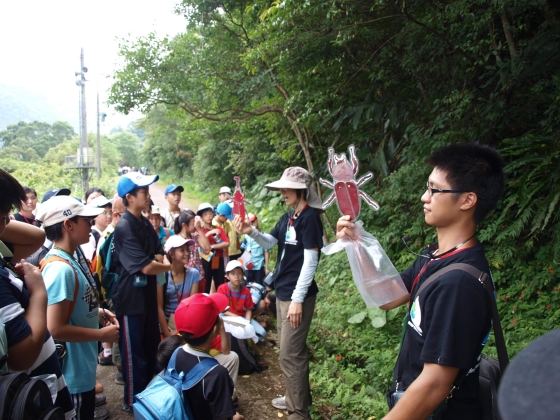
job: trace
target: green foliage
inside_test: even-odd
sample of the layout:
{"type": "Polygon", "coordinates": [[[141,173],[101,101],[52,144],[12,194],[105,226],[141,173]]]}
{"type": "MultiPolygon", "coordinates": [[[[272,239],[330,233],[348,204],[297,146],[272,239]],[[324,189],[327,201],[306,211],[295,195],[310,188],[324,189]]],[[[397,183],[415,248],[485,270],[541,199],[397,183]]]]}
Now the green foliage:
{"type": "Polygon", "coordinates": [[[59,144],[65,140],[69,140],[75,136],[73,128],[67,122],[56,122],[51,125],[44,122],[35,121],[31,123],[21,121],[17,124],[9,125],[6,130],[0,131],[0,142],[2,149],[3,156],[18,160],[30,162],[35,162],[44,157],[49,149],[59,144]]]}
{"type": "MultiPolygon", "coordinates": [[[[423,162],[432,151],[445,145],[463,142],[480,142],[501,150],[506,164],[507,184],[503,200],[478,228],[478,238],[485,246],[500,296],[499,306],[511,355],[531,340],[558,324],[559,313],[557,267],[560,256],[559,183],[560,81],[560,3],[544,0],[459,0],[452,2],[346,0],[341,2],[286,0],[282,1],[184,0],[176,9],[187,18],[188,32],[171,39],[157,39],[154,35],[122,44],[123,67],[115,73],[110,99],[122,112],[137,109],[150,111],[142,125],[147,135],[143,155],[156,167],[175,177],[188,177],[203,191],[214,191],[222,184],[231,185],[231,176],[241,174],[254,210],[268,223],[275,224],[280,208],[276,197],[263,190],[267,178],[277,178],[286,166],[304,165],[317,177],[329,178],[326,162],[328,146],[333,146],[337,153],[345,152],[350,144],[356,144],[362,173],[373,170],[376,178],[363,189],[381,204],[379,213],[363,207],[361,217],[367,229],[377,237],[398,269],[403,270],[416,258],[403,248],[400,237],[409,235],[411,248],[417,252],[436,239],[435,231],[424,224],[420,199],[429,170],[423,162]]],[[[364,418],[385,413],[383,397],[394,361],[399,333],[398,316],[365,310],[351,282],[343,256],[322,258],[319,275],[322,290],[317,307],[317,321],[311,333],[313,393],[324,418],[364,418]]],[[[332,225],[338,214],[333,206],[325,212],[332,225]]]]}
{"type": "MultiPolygon", "coordinates": [[[[40,199],[46,190],[65,187],[71,189],[74,196],[83,197],[80,175],[78,171],[65,168],[65,157],[76,155],[79,145],[79,141],[70,126],[65,123],[55,123],[51,126],[45,123],[37,122],[30,124],[21,122],[0,133],[4,141],[9,146],[2,148],[3,156],[0,160],[0,167],[12,174],[22,184],[36,189],[40,199]],[[43,156],[39,156],[34,149],[30,149],[34,154],[32,159],[22,159],[23,154],[13,152],[18,146],[33,136],[37,136],[33,144],[38,145],[43,156]],[[40,148],[44,146],[49,148],[44,152],[40,148]]],[[[110,198],[116,191],[115,177],[119,166],[119,161],[123,159],[123,154],[129,157],[138,155],[140,148],[137,135],[127,132],[123,132],[111,137],[101,136],[101,161],[102,175],[101,179],[97,179],[94,171],[90,171],[90,185],[100,187],[110,198]]],[[[95,135],[90,134],[87,141],[92,148],[94,156],[96,156],[97,140],[95,135]]]]}
{"type": "Polygon", "coordinates": [[[110,141],[116,145],[120,158],[119,165],[139,168],[141,165],[139,158],[140,146],[140,138],[135,134],[129,131],[124,131],[110,136],[110,141]]]}
{"type": "Polygon", "coordinates": [[[385,393],[391,385],[393,368],[396,359],[400,335],[402,317],[397,310],[386,313],[386,323],[382,326],[374,327],[371,322],[366,322],[367,314],[374,320],[378,318],[378,314],[381,310],[367,310],[353,282],[345,253],[341,252],[327,258],[322,257],[316,277],[320,291],[308,342],[312,355],[310,369],[311,381],[315,410],[319,411],[318,417],[335,419],[366,419],[370,417],[380,418],[387,412],[385,393]]]}

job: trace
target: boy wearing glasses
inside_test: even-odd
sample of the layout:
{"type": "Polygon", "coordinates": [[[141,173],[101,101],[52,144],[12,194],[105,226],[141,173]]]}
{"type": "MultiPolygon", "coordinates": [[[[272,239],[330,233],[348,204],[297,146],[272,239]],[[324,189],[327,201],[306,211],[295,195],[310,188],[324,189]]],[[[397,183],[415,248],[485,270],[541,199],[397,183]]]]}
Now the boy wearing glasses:
{"type": "MultiPolygon", "coordinates": [[[[477,225],[497,203],[504,189],[503,163],[499,153],[490,147],[476,144],[458,144],[445,147],[432,154],[427,161],[433,168],[425,191],[421,198],[425,222],[437,229],[438,241],[434,248],[426,248],[412,266],[403,272],[401,276],[409,292],[407,296],[383,306],[387,310],[408,303],[409,316],[403,343],[395,369],[391,396],[402,394],[387,416],[386,420],[443,419],[473,420],[482,418],[478,381],[480,356],[489,334],[491,326],[490,298],[481,282],[470,274],[460,270],[449,271],[430,284],[417,296],[417,291],[426,279],[446,266],[456,263],[465,263],[491,274],[482,246],[475,237],[477,225]]],[[[337,225],[337,237],[354,236],[349,218],[342,216],[337,225]]]]}
{"type": "Polygon", "coordinates": [[[47,323],[48,328],[54,338],[66,342],[66,354],[62,369],[79,419],[106,419],[109,411],[95,408],[95,393],[97,358],[97,341],[117,341],[119,334],[119,327],[114,315],[110,311],[99,310],[99,299],[95,285],[89,277],[81,264],[75,257],[78,247],[89,240],[92,219],[101,213],[103,209],[86,206],[69,196],[55,196],[43,204],[36,216],[43,224],[47,238],[53,242],[53,247],[45,257],[46,263],[43,268],[43,277],[48,294],[47,323]],[[99,329],[99,323],[106,326],[99,329]]]}

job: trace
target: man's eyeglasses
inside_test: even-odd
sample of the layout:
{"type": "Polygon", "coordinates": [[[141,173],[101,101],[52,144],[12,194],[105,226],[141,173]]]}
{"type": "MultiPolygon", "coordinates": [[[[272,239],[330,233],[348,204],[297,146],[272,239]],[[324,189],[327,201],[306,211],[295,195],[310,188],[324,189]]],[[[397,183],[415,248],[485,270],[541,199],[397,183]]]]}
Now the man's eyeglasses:
{"type": "Polygon", "coordinates": [[[110,210],[106,210],[108,211],[104,211],[102,214],[109,216],[112,216],[113,212],[110,210]]]}
{"type": "Polygon", "coordinates": [[[465,191],[456,190],[442,189],[432,187],[428,184],[430,183],[428,181],[426,184],[426,187],[430,194],[430,196],[432,196],[436,193],[464,193],[465,191]]]}

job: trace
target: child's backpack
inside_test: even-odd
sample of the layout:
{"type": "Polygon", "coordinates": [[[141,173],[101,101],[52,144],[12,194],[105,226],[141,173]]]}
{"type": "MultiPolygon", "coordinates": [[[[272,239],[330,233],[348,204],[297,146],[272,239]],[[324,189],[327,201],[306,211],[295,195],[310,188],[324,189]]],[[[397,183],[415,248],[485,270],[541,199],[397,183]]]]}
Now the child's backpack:
{"type": "Polygon", "coordinates": [[[239,366],[238,375],[248,375],[254,372],[260,373],[264,370],[268,369],[268,366],[260,365],[257,361],[255,356],[252,351],[249,347],[246,339],[239,339],[235,337],[228,333],[230,344],[231,350],[237,354],[239,358],[239,366]]]}
{"type": "Polygon", "coordinates": [[[250,282],[245,286],[249,289],[253,302],[254,306],[253,310],[255,311],[258,310],[259,305],[261,300],[265,298],[267,294],[267,292],[266,287],[258,283],[254,282],[250,282]]]}
{"type": "Polygon", "coordinates": [[[173,354],[165,371],[153,379],[145,390],[135,396],[133,405],[134,417],[135,420],[170,420],[181,419],[194,420],[190,407],[187,400],[183,398],[183,392],[193,387],[206,376],[206,374],[216,367],[219,363],[213,358],[205,358],[191,369],[185,376],[184,372],[177,372],[175,366],[177,354],[181,349],[180,346],[173,354]]]}
{"type": "Polygon", "coordinates": [[[119,276],[115,271],[116,266],[113,263],[114,243],[114,231],[108,235],[96,254],[92,262],[94,277],[97,276],[96,281],[99,281],[104,291],[104,295],[105,299],[109,299],[112,297],[112,293],[119,276]]]}
{"type": "MultiPolygon", "coordinates": [[[[65,415],[63,409],[59,407],[54,408],[52,400],[51,393],[47,385],[42,379],[36,378],[31,378],[26,374],[22,372],[15,373],[0,373],[0,419],[20,420],[35,419],[65,420],[65,415]]],[[[6,362],[8,356],[4,356],[0,361],[2,365],[6,362]]]]}

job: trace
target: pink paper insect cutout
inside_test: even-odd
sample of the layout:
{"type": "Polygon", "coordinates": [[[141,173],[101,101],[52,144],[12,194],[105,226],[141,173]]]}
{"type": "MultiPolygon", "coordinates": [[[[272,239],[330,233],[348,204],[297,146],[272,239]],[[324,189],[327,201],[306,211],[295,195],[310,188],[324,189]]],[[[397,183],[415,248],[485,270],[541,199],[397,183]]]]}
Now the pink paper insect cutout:
{"type": "Polygon", "coordinates": [[[232,201],[233,201],[233,215],[239,215],[244,222],[246,215],[245,205],[246,201],[245,199],[246,195],[241,189],[240,184],[240,177],[236,176],[235,175],[234,179],[236,183],[232,201]]]}
{"type": "Polygon", "coordinates": [[[352,220],[356,220],[359,215],[361,207],[361,202],[360,197],[370,206],[375,210],[379,210],[379,204],[375,201],[359,188],[374,176],[370,171],[356,181],[356,177],[359,167],[359,163],[355,153],[355,148],[352,144],[349,148],[351,162],[348,161],[345,153],[337,155],[332,147],[328,148],[329,153],[329,157],[327,162],[330,174],[332,175],[334,183],[324,179],[319,179],[320,183],[334,190],[334,192],[323,202],[323,208],[328,208],[336,199],[339,210],[341,214],[350,216],[352,220]]]}

